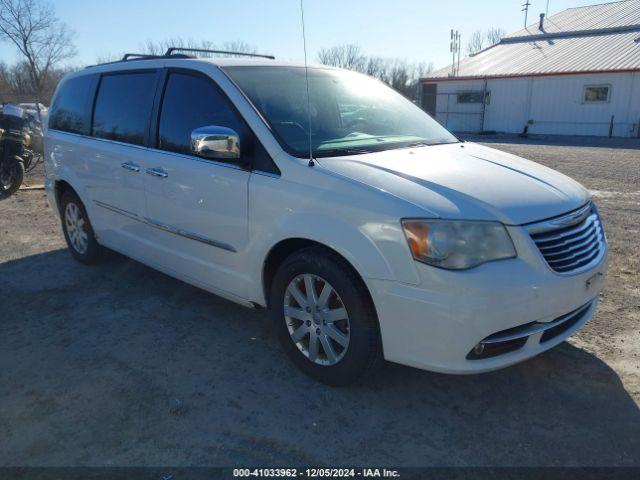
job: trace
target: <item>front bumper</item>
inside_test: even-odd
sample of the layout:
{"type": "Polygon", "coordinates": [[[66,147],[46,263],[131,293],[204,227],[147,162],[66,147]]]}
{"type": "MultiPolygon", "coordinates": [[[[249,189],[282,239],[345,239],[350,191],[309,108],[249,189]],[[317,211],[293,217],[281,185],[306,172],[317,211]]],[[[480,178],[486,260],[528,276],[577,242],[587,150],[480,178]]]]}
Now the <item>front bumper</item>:
{"type": "Polygon", "coordinates": [[[508,227],[519,255],[515,259],[492,262],[467,271],[450,271],[435,268],[415,262],[421,282],[417,286],[382,280],[367,280],[378,313],[385,357],[389,361],[438,372],[458,374],[477,373],[498,369],[530,358],[562,342],[585,324],[595,311],[607,266],[606,243],[604,252],[596,265],[573,275],[561,275],[550,269],[524,229],[519,227],[508,227]],[[479,342],[510,334],[525,338],[518,347],[493,356],[474,358],[470,353],[479,342]],[[564,323],[563,317],[578,312],[579,317],[554,330],[545,327],[564,323]]]}

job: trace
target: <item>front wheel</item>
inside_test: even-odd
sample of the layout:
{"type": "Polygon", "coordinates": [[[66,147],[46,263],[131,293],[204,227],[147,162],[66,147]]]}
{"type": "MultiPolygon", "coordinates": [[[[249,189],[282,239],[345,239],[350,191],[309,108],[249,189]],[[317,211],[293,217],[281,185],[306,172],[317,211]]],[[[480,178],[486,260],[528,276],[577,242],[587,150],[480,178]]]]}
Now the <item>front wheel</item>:
{"type": "Polygon", "coordinates": [[[328,385],[337,386],[349,384],[375,370],[381,362],[381,345],[376,313],[364,284],[352,268],[343,259],[327,249],[319,247],[313,247],[296,252],[284,261],[275,276],[271,291],[270,306],[280,341],[285,351],[294,363],[306,374],[328,385]]]}
{"type": "Polygon", "coordinates": [[[9,196],[16,192],[22,184],[25,172],[23,163],[19,157],[10,157],[1,161],[0,172],[0,196],[9,196]]]}

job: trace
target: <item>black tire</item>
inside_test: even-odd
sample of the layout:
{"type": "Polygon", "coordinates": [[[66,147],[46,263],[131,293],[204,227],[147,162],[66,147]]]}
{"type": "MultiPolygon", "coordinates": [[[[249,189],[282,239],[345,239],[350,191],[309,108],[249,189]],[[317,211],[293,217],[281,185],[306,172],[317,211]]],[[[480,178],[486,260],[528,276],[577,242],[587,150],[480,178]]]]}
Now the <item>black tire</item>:
{"type": "MultiPolygon", "coordinates": [[[[89,265],[98,263],[103,257],[103,248],[98,243],[85,208],[82,202],[75,192],[69,190],[64,192],[60,200],[60,214],[64,236],[70,252],[75,259],[84,264],[89,265]],[[86,238],[86,244],[84,248],[79,248],[78,243],[73,241],[75,234],[71,231],[72,215],[73,208],[77,209],[78,217],[83,225],[76,227],[82,230],[86,238]]],[[[78,221],[76,225],[81,224],[78,221]]]]}
{"type": "MultiPolygon", "coordinates": [[[[331,386],[344,386],[363,378],[377,370],[382,363],[382,350],[377,315],[365,285],[350,265],[342,258],[330,250],[322,247],[310,247],[295,252],[284,261],[275,275],[270,292],[270,310],[278,336],[284,350],[296,366],[306,374],[321,382],[331,386]],[[290,283],[304,274],[313,275],[322,285],[322,280],[327,281],[337,294],[333,298],[344,306],[348,315],[348,329],[349,341],[339,361],[335,364],[321,365],[311,360],[308,355],[311,347],[304,353],[304,347],[294,341],[288,329],[296,330],[296,326],[286,320],[284,310],[285,296],[290,283]]],[[[299,342],[311,341],[312,331],[299,342]]],[[[309,328],[318,330],[314,324],[309,328]]],[[[335,343],[338,349],[343,349],[335,343]]]]}
{"type": "Polygon", "coordinates": [[[2,161],[2,169],[0,172],[0,196],[9,196],[15,193],[20,187],[23,181],[25,171],[23,161],[18,157],[10,157],[2,161]]]}

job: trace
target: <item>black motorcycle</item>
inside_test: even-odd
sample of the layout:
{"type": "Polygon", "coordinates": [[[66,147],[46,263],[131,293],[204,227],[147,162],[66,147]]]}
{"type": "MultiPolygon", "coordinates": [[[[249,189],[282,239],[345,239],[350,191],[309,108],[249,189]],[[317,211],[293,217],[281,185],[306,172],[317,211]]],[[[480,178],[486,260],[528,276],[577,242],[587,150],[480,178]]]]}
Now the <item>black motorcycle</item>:
{"type": "Polygon", "coordinates": [[[0,196],[10,196],[18,190],[22,183],[25,173],[33,169],[42,158],[41,152],[30,148],[32,138],[38,138],[38,132],[31,129],[28,124],[27,120],[16,116],[0,114],[0,196]]]}

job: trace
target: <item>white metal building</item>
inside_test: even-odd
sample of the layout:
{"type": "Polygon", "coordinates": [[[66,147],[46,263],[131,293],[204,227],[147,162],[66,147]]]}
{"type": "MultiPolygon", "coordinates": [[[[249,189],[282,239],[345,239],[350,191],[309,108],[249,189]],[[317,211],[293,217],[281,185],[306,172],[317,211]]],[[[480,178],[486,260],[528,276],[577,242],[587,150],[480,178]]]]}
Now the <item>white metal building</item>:
{"type": "Polygon", "coordinates": [[[526,28],[506,36],[497,44],[446,68],[437,71],[422,79],[422,106],[450,130],[462,132],[493,131],[519,133],[527,127],[529,133],[640,137],[640,0],[622,1],[569,9],[536,22],[526,28]]]}

